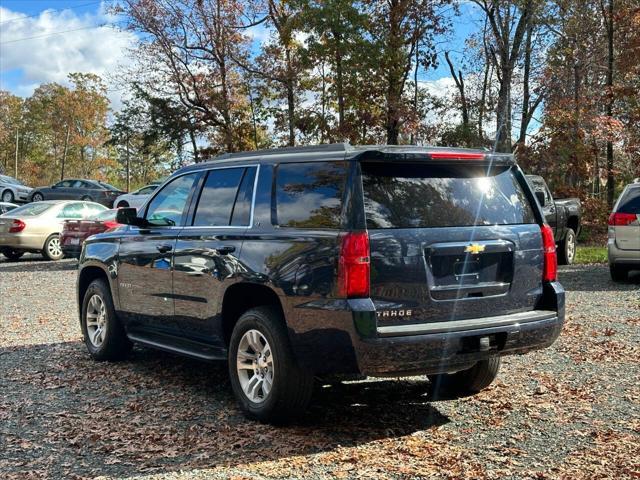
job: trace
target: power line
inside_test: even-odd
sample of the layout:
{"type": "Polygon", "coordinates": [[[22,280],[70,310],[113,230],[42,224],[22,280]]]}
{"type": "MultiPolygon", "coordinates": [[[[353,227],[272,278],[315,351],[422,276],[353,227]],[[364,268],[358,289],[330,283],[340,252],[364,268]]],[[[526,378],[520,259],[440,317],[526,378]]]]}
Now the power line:
{"type": "Polygon", "coordinates": [[[3,42],[0,42],[0,45],[2,45],[14,43],[34,39],[38,39],[77,31],[91,29],[95,29],[100,28],[105,26],[114,25],[107,22],[102,24],[65,30],[57,32],[54,32],[46,34],[29,37],[20,38],[3,42]]]}
{"type": "Polygon", "coordinates": [[[56,9],[44,10],[36,14],[29,15],[25,15],[20,17],[14,18],[0,22],[0,25],[4,25],[4,24],[35,17],[39,16],[45,12],[49,13],[52,12],[56,12],[76,9],[84,7],[102,3],[101,1],[93,1],[93,2],[61,8],[56,9]]]}

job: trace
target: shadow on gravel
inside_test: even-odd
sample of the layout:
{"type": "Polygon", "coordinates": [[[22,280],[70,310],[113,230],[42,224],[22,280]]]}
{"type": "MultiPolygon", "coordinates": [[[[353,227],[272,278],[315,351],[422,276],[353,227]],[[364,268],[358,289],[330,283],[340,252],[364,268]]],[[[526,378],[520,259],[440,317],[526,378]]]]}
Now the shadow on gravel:
{"type": "Polygon", "coordinates": [[[73,259],[65,259],[60,261],[36,260],[32,258],[24,260],[13,261],[4,260],[0,261],[0,272],[9,272],[16,273],[27,272],[64,271],[77,270],[78,266],[77,260],[73,259]]]}
{"type": "Polygon", "coordinates": [[[339,383],[319,388],[308,414],[294,425],[275,427],[247,420],[237,409],[228,380],[226,365],[202,363],[146,349],[135,349],[129,361],[117,363],[100,363],[90,360],[81,342],[0,349],[0,445],[4,451],[0,458],[0,478],[22,478],[27,474],[36,477],[60,478],[94,476],[124,477],[160,471],[166,472],[218,466],[234,466],[330,451],[342,446],[355,446],[378,440],[400,437],[445,424],[450,420],[428,402],[429,383],[425,380],[403,381],[386,380],[339,383]]]}
{"type": "Polygon", "coordinates": [[[640,271],[632,271],[626,281],[622,282],[613,282],[611,279],[608,265],[571,265],[573,266],[560,267],[558,278],[560,282],[566,290],[571,291],[594,291],[592,292],[605,291],[634,290],[640,288],[640,271]]]}

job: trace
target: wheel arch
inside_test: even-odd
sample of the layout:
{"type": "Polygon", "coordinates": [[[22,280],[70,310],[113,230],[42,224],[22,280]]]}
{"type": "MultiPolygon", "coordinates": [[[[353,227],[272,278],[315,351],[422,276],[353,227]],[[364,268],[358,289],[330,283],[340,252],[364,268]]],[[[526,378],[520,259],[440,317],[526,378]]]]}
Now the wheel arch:
{"type": "Polygon", "coordinates": [[[277,293],[271,288],[263,284],[252,283],[248,282],[239,282],[230,286],[225,290],[221,308],[222,328],[225,344],[228,345],[230,340],[233,329],[241,315],[249,309],[261,306],[272,306],[280,312],[283,320],[286,324],[283,306],[277,293]]]}
{"type": "Polygon", "coordinates": [[[115,300],[107,271],[100,266],[90,265],[81,269],[78,274],[77,287],[77,297],[79,317],[81,317],[82,303],[87,290],[90,284],[97,279],[103,279],[107,285],[111,294],[113,300],[115,305],[115,300]]]}
{"type": "Polygon", "coordinates": [[[576,235],[576,237],[579,233],[579,226],[580,224],[579,219],[577,215],[572,215],[568,217],[567,222],[567,227],[572,229],[576,235]]]}

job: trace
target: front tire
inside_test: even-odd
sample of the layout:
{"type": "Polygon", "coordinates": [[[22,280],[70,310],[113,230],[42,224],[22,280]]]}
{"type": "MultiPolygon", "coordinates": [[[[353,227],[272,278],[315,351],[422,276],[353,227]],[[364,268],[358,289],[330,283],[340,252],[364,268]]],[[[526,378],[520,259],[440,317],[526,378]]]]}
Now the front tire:
{"type": "Polygon", "coordinates": [[[4,248],[0,250],[0,251],[8,260],[13,261],[17,261],[26,253],[23,251],[10,248],[4,248]]]}
{"type": "Polygon", "coordinates": [[[625,266],[610,264],[610,273],[611,277],[614,282],[622,282],[627,280],[629,271],[625,266]]]}
{"type": "Polygon", "coordinates": [[[229,351],[229,371],[232,388],[242,410],[248,417],[265,422],[282,423],[305,411],[310,400],[313,388],[313,376],[301,368],[295,361],[282,316],[277,310],[271,307],[259,307],[245,312],[236,323],[231,336],[229,351]]]}
{"type": "Polygon", "coordinates": [[[479,361],[471,368],[451,374],[445,374],[433,375],[428,377],[431,382],[436,389],[442,388],[448,391],[465,394],[470,394],[477,393],[489,386],[494,381],[498,374],[501,362],[501,357],[496,356],[488,359],[479,361]]]}
{"type": "Polygon", "coordinates": [[[33,202],[39,202],[44,200],[44,197],[42,193],[38,192],[37,192],[33,194],[32,199],[33,202]]]}
{"type": "Polygon", "coordinates": [[[84,296],[82,306],[81,326],[85,344],[90,355],[95,361],[115,361],[125,359],[132,347],[132,343],[126,335],[125,331],[116,315],[109,287],[104,280],[96,279],[89,286],[84,296]]]}
{"type": "Polygon", "coordinates": [[[120,201],[122,202],[119,202],[116,208],[127,208],[129,207],[129,203],[125,201],[120,201]]]}
{"type": "Polygon", "coordinates": [[[62,259],[64,255],[60,241],[60,236],[57,234],[52,234],[46,241],[43,248],[42,255],[46,260],[55,261],[62,259]]]}
{"type": "Polygon", "coordinates": [[[577,245],[577,240],[575,232],[570,228],[568,228],[564,240],[560,243],[558,251],[558,263],[562,265],[570,265],[574,263],[577,245]]]}
{"type": "Polygon", "coordinates": [[[15,198],[13,192],[10,190],[6,190],[2,193],[2,197],[1,197],[3,202],[12,203],[14,202],[15,198]]]}

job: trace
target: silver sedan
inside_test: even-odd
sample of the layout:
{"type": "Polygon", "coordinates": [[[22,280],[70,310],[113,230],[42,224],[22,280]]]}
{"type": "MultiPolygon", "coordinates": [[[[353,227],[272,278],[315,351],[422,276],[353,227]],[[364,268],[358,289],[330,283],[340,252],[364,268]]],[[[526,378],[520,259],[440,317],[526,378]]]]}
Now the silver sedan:
{"type": "Polygon", "coordinates": [[[60,234],[65,220],[84,219],[108,209],[104,206],[93,202],[81,201],[44,201],[25,205],[0,216],[0,253],[11,260],[18,260],[25,252],[39,252],[48,260],[58,260],[62,258],[63,254],[60,243],[60,234]]]}

